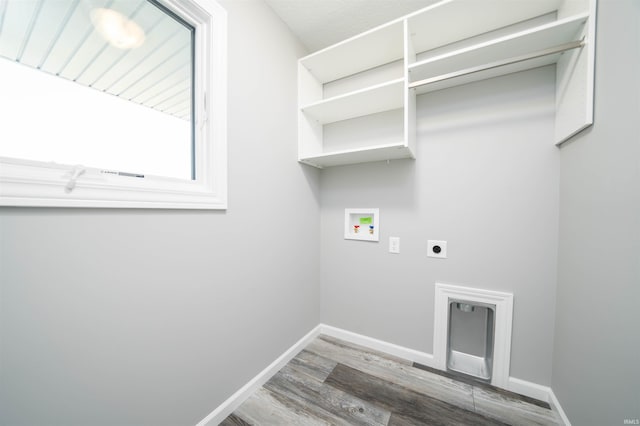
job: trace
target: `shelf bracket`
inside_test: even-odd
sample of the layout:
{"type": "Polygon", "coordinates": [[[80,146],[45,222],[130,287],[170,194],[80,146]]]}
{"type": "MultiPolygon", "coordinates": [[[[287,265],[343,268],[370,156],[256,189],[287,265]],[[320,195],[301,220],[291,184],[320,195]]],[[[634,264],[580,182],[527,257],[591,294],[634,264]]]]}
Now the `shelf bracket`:
{"type": "Polygon", "coordinates": [[[572,42],[566,43],[550,48],[534,52],[528,54],[486,64],[446,74],[413,82],[408,85],[409,88],[414,88],[471,74],[517,63],[550,55],[561,53],[570,50],[583,47],[585,44],[584,40],[578,40],[572,42]]]}

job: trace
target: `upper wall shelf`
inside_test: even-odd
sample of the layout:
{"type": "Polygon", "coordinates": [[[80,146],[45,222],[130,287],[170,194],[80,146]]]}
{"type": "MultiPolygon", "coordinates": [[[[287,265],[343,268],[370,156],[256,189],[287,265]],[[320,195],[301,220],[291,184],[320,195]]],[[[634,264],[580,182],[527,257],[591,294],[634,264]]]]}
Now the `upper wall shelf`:
{"type": "Polygon", "coordinates": [[[596,0],[445,0],[300,59],[298,79],[299,103],[299,161],[319,167],[401,158],[415,158],[415,121],[416,95],[550,64],[556,64],[556,143],[560,144],[593,122],[593,84],[595,45],[595,22],[596,0]]]}
{"type": "Polygon", "coordinates": [[[300,161],[318,168],[337,166],[359,163],[412,158],[412,154],[402,142],[393,144],[379,145],[371,148],[349,149],[337,151],[333,151],[319,155],[302,158],[300,161]]]}
{"type": "Polygon", "coordinates": [[[416,53],[429,51],[446,46],[522,22],[548,14],[556,12],[563,4],[563,0],[479,0],[475,1],[445,0],[406,16],[409,28],[411,43],[416,53]]]}
{"type": "Polygon", "coordinates": [[[302,112],[313,118],[319,123],[324,124],[340,121],[390,110],[402,108],[403,106],[404,79],[398,79],[324,100],[323,100],[301,107],[302,112]]]}
{"type": "Polygon", "coordinates": [[[326,83],[376,67],[380,65],[386,64],[403,58],[403,21],[394,21],[381,26],[302,58],[299,62],[321,83],[326,83]]]}
{"type": "MultiPolygon", "coordinates": [[[[518,63],[536,59],[535,66],[539,66],[556,63],[561,53],[570,49],[581,47],[581,40],[584,27],[588,20],[588,14],[580,15],[553,22],[526,30],[429,58],[409,65],[410,81],[409,87],[417,87],[487,70],[493,69],[492,77],[503,75],[514,72],[515,67],[508,67],[518,63]]],[[[517,66],[526,69],[533,69],[532,62],[517,66]]],[[[487,75],[481,75],[474,80],[486,79],[487,75]]],[[[450,86],[459,84],[454,81],[450,86]]],[[[471,81],[466,80],[465,84],[471,81]]]]}

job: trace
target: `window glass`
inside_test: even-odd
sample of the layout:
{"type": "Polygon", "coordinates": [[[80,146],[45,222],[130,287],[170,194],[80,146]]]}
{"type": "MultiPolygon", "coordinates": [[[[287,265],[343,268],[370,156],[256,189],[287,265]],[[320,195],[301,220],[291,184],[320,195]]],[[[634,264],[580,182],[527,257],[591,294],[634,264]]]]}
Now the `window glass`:
{"type": "Polygon", "coordinates": [[[195,178],[194,157],[193,71],[194,29],[157,3],[145,0],[5,0],[0,2],[0,111],[3,121],[0,131],[0,156],[89,167],[148,176],[158,176],[190,180],[195,178]]]}

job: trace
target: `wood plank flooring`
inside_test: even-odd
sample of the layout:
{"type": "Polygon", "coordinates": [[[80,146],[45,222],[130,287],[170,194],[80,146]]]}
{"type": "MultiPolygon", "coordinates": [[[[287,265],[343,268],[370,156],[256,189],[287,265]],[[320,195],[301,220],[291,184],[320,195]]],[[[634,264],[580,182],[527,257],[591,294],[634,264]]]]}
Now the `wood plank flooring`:
{"type": "Polygon", "coordinates": [[[555,425],[559,424],[548,404],[475,381],[459,377],[386,354],[374,351],[334,338],[322,335],[312,342],[220,424],[225,425],[387,425],[395,426],[416,425],[479,425],[555,425]]]}

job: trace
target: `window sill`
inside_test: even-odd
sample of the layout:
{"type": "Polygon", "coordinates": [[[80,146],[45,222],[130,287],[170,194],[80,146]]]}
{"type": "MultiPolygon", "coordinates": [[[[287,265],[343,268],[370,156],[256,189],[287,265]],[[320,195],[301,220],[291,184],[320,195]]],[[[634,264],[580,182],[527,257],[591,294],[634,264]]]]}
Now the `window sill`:
{"type": "Polygon", "coordinates": [[[60,164],[35,162],[5,158],[0,158],[0,206],[65,207],[108,208],[190,209],[227,209],[226,184],[211,176],[195,181],[156,177],[140,177],[121,176],[105,173],[101,169],[87,168],[75,181],[72,189],[67,188],[73,176],[74,167],[60,164]]]}

